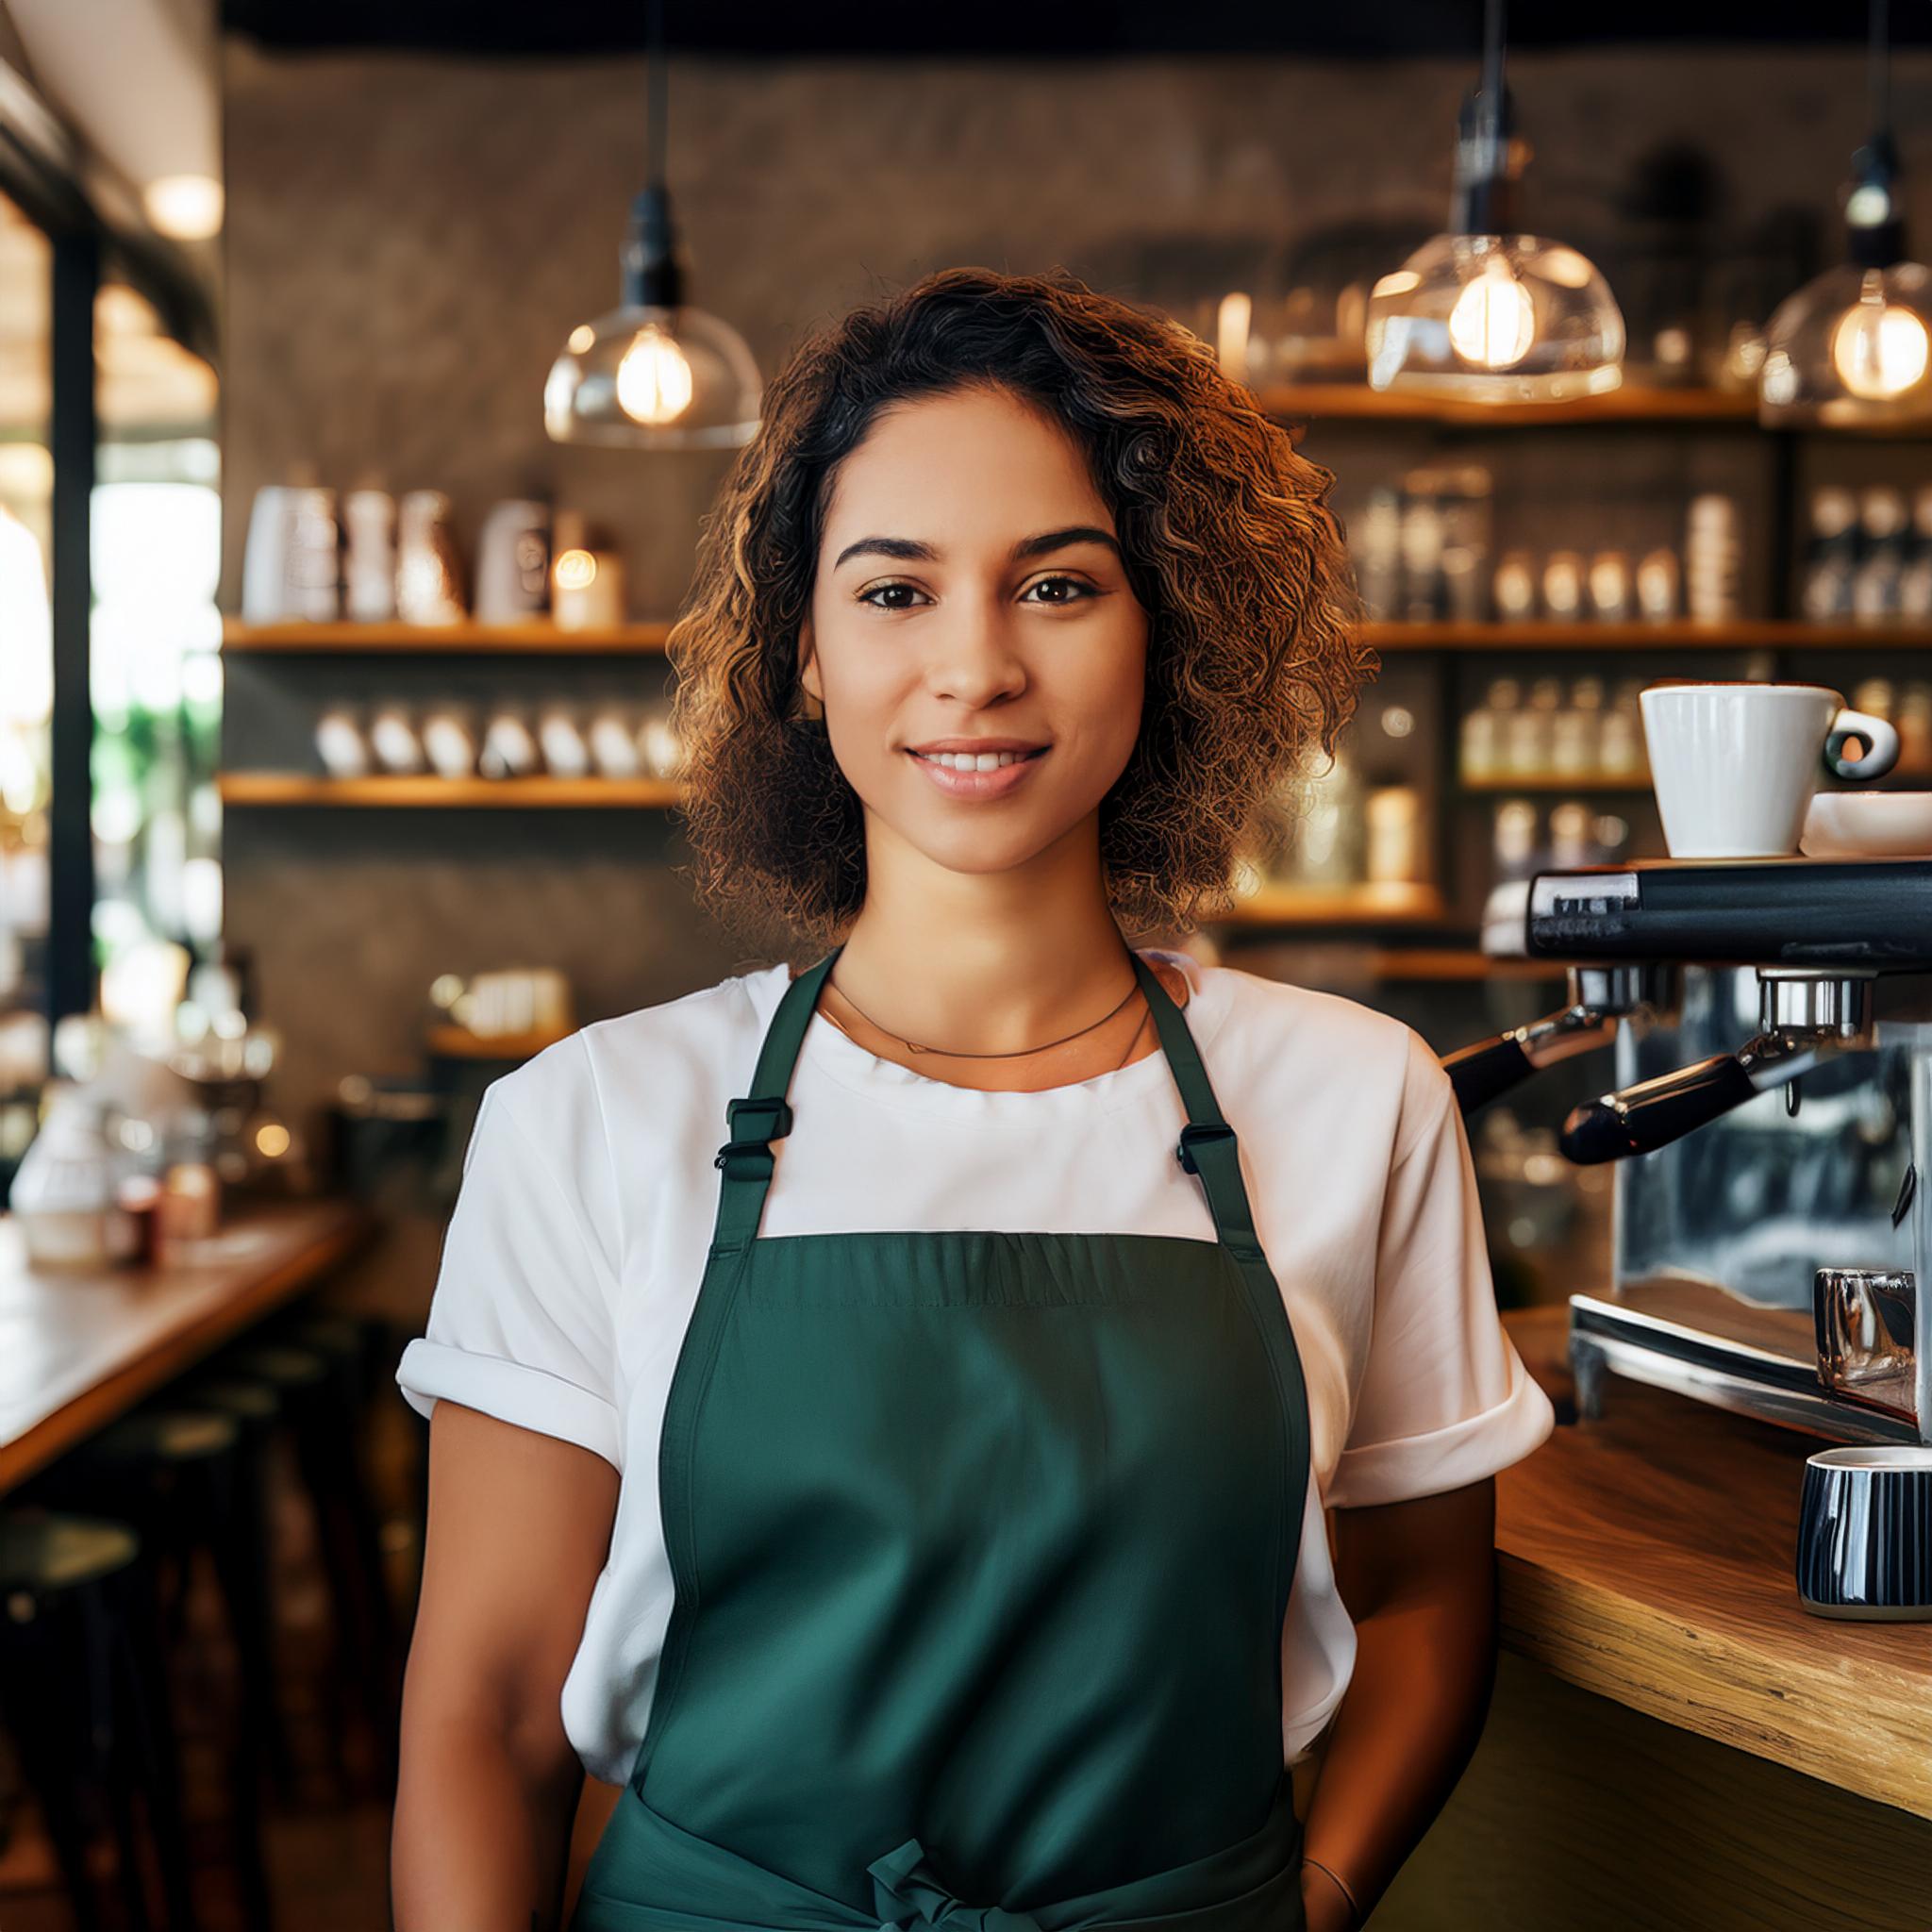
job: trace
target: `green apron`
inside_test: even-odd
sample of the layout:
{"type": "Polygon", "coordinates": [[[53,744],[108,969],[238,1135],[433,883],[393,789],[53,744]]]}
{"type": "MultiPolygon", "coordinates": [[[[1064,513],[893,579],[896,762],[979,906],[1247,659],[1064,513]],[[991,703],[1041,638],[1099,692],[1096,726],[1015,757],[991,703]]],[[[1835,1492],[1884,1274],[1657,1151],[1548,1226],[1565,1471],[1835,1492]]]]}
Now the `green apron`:
{"type": "Polygon", "coordinates": [[[1132,959],[1188,1114],[1176,1157],[1203,1183],[1218,1240],[1105,1232],[878,1231],[758,1237],[775,1139],[792,1131],[790,1074],[836,950],[789,985],[765,1036],[749,1096],[730,1101],[714,1240],[667,1396],[658,1476],[675,1594],[648,1721],[630,1778],[587,1870],[572,1932],[1299,1932],[1301,1833],[1283,1750],[1282,1629],[1300,1543],[1309,1462],[1305,1382],[1283,1301],[1256,1235],[1237,1154],[1180,1009],[1138,954],[1132,959]]]}

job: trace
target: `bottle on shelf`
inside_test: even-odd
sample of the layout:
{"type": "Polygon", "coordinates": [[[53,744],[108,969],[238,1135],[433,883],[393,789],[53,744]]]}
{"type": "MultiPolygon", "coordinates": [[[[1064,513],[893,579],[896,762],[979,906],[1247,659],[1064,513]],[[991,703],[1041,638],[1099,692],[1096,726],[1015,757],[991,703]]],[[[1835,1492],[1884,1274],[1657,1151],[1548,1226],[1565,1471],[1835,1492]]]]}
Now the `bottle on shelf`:
{"type": "Polygon", "coordinates": [[[1597,621],[1622,623],[1630,621],[1635,613],[1633,573],[1629,557],[1624,551],[1607,549],[1596,552],[1591,558],[1588,575],[1589,604],[1591,615],[1597,621]]]}
{"type": "Polygon", "coordinates": [[[1557,712],[1552,728],[1550,771],[1569,776],[1587,775],[1596,773],[1599,768],[1604,688],[1601,678],[1588,676],[1575,679],[1571,686],[1567,703],[1557,712]]]}
{"type": "Polygon", "coordinates": [[[1440,494],[1442,527],[1441,561],[1442,614],[1451,622],[1476,623],[1490,618],[1490,575],[1493,538],[1492,481],[1489,471],[1478,463],[1456,467],[1445,475],[1440,494]]]}
{"type": "Polygon", "coordinates": [[[1859,623],[1887,622],[1899,614],[1901,586],[1908,558],[1907,501],[1902,491],[1889,486],[1874,486],[1861,492],[1858,507],[1859,538],[1858,559],[1851,583],[1851,613],[1859,623]]]}
{"type": "Polygon", "coordinates": [[[1900,755],[1894,772],[1924,780],[1932,776],[1932,684],[1914,680],[1904,685],[1895,722],[1900,735],[1900,755]]]}
{"type": "Polygon", "coordinates": [[[1357,562],[1357,587],[1366,615],[1373,621],[1394,621],[1401,615],[1401,497],[1399,490],[1385,486],[1372,490],[1359,523],[1358,536],[1351,547],[1357,562]]]}
{"type": "Polygon", "coordinates": [[[1532,619],[1538,614],[1538,580],[1534,555],[1527,550],[1513,549],[1505,553],[1498,561],[1492,579],[1491,603],[1495,617],[1500,621],[1521,622],[1532,619]]]}
{"type": "Polygon", "coordinates": [[[1739,505],[1733,497],[1715,491],[1700,493],[1691,499],[1688,509],[1684,572],[1687,615],[1699,622],[1723,622],[1738,617],[1741,608],[1742,543],[1739,505]]]}
{"type": "Polygon", "coordinates": [[[1533,682],[1525,705],[1509,715],[1504,749],[1504,767],[1510,774],[1532,777],[1547,773],[1551,766],[1556,716],[1562,701],[1562,683],[1555,677],[1543,677],[1533,682]]]}
{"type": "Polygon", "coordinates": [[[1559,549],[1549,554],[1544,560],[1541,583],[1541,592],[1544,614],[1553,621],[1573,622],[1586,616],[1586,564],[1580,553],[1570,549],[1559,549]]]}
{"type": "Polygon", "coordinates": [[[1401,518],[1402,616],[1406,621],[1426,623],[1440,619],[1444,611],[1443,585],[1444,517],[1437,493],[1437,477],[1430,472],[1414,472],[1407,478],[1401,518]]]}
{"type": "Polygon", "coordinates": [[[1814,622],[1828,622],[1850,614],[1853,575],[1857,565],[1858,541],[1857,503],[1851,491],[1835,486],[1823,486],[1812,492],[1809,509],[1810,529],[1806,547],[1799,604],[1804,615],[1814,622]]]}
{"type": "Polygon", "coordinates": [[[1498,678],[1491,682],[1482,704],[1464,715],[1460,723],[1458,758],[1460,775],[1465,782],[1480,784],[1492,781],[1506,771],[1503,747],[1507,720],[1519,703],[1520,688],[1513,678],[1498,678]]]}
{"type": "Polygon", "coordinates": [[[1365,847],[1362,788],[1350,748],[1345,741],[1338,746],[1330,766],[1308,783],[1304,808],[1291,828],[1291,841],[1285,864],[1275,876],[1294,886],[1342,886],[1359,884],[1364,877],[1365,847]]]}
{"type": "Polygon", "coordinates": [[[1494,885],[1526,880],[1537,868],[1539,820],[1536,805],[1528,799],[1509,798],[1497,801],[1492,819],[1491,841],[1491,874],[1494,885]]]}
{"type": "Polygon", "coordinates": [[[1599,729],[1598,769],[1606,778],[1638,778],[1648,769],[1638,699],[1639,682],[1633,679],[1620,680],[1608,708],[1603,713],[1599,729]]]}
{"type": "Polygon", "coordinates": [[[1668,546],[1660,546],[1646,553],[1638,565],[1635,575],[1635,598],[1638,612],[1644,622],[1668,623],[1679,615],[1681,569],[1676,552],[1668,546]]]}
{"type": "Polygon", "coordinates": [[[1905,566],[1900,580],[1898,598],[1900,617],[1908,622],[1923,624],[1932,621],[1932,484],[1922,485],[1914,494],[1912,524],[1905,566]]]}
{"type": "Polygon", "coordinates": [[[1395,784],[1377,788],[1369,792],[1366,808],[1366,879],[1373,884],[1410,884],[1424,878],[1423,827],[1420,794],[1413,785],[1395,784]]]}
{"type": "Polygon", "coordinates": [[[1549,864],[1556,869],[1573,869],[1597,862],[1597,850],[1593,834],[1593,815],[1588,803],[1571,798],[1552,807],[1549,818],[1549,864]]]}

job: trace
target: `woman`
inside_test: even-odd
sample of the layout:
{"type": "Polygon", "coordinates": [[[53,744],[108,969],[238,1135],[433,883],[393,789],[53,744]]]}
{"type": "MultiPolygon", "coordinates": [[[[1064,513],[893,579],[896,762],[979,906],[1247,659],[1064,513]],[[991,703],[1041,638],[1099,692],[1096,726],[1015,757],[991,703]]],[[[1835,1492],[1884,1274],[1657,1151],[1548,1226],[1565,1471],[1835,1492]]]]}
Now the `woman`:
{"type": "Polygon", "coordinates": [[[956,270],[842,320],[795,357],[706,530],[695,595],[673,640],[697,888],[724,914],[777,924],[802,957],[581,1030],[487,1090],[427,1323],[398,1379],[433,1424],[425,1574],[408,1683],[393,1864],[397,1926],[511,1932],[556,1923],[580,1765],[624,1789],[583,1881],[580,1932],[1054,1932],[1159,1923],[1163,1932],[1319,1932],[1357,1924],[1446,1798],[1479,1734],[1494,1669],[1492,1473],[1534,1449],[1555,1420],[1496,1320],[1467,1148],[1445,1074],[1409,1028],[1364,1007],[1123,938],[1186,927],[1224,899],[1258,802],[1335,741],[1366,668],[1329,481],[1179,327],[1054,277],[956,270]],[[1292,1770],[1333,1720],[1316,1794],[1298,1819],[1292,1770]]]}

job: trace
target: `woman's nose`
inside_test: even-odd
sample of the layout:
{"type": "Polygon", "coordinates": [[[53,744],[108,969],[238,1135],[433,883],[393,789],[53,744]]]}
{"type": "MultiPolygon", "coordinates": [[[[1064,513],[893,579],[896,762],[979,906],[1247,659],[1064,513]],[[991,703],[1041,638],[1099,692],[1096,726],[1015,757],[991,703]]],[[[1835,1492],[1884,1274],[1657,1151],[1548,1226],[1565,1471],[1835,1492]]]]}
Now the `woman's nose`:
{"type": "Polygon", "coordinates": [[[1025,675],[1009,606],[1002,594],[953,599],[946,608],[946,621],[929,630],[931,652],[926,681],[934,694],[978,706],[1024,687],[1025,675]]]}

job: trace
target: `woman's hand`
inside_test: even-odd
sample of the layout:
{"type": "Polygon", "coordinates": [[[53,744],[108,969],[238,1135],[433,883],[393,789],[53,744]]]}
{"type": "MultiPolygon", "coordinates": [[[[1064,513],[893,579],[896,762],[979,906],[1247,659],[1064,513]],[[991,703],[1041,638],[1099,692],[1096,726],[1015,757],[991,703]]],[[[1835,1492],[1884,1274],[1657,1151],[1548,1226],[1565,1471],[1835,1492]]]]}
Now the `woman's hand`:
{"type": "MultiPolygon", "coordinates": [[[[1333,1511],[1338,1591],[1356,1624],[1357,1646],[1354,1674],[1337,1713],[1304,1824],[1310,1852],[1341,1874],[1368,1914],[1445,1804],[1480,1737],[1493,1682],[1497,1643],[1493,1477],[1453,1490],[1385,1506],[1339,1508],[1333,1511]]],[[[1303,1867],[1310,1932],[1348,1927],[1352,1917],[1336,1886],[1314,1866],[1303,1867]]]]}
{"type": "Polygon", "coordinates": [[[1355,1932],[1357,1923],[1351,1904],[1333,1881],[1322,1869],[1311,1863],[1304,1863],[1301,1869],[1301,1889],[1306,1932],[1355,1932]]]}

